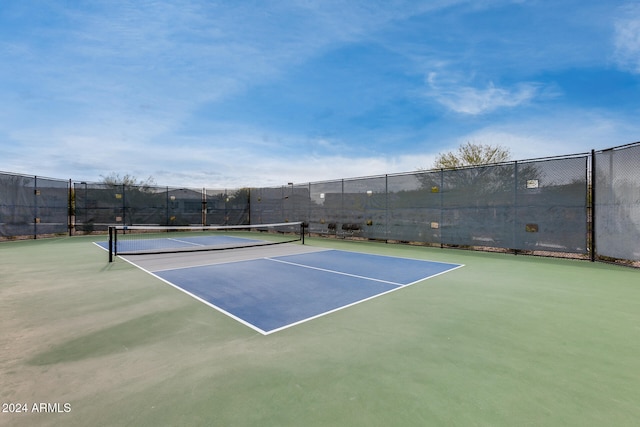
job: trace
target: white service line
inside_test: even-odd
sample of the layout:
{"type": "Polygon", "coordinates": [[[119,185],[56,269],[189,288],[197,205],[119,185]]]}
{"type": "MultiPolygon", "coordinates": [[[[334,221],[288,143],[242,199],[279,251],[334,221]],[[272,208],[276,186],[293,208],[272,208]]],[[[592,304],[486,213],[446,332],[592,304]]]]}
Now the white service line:
{"type": "Polygon", "coordinates": [[[385,283],[397,286],[405,286],[401,283],[394,282],[362,276],[322,268],[310,266],[272,258],[263,258],[270,261],[272,261],[292,265],[304,268],[312,269],[331,273],[336,274],[368,280],[373,281],[385,283]]]}
{"type": "Polygon", "coordinates": [[[196,246],[204,246],[206,245],[191,242],[178,239],[174,238],[167,238],[167,240],[169,240],[177,242],[191,245],[196,246]]]}

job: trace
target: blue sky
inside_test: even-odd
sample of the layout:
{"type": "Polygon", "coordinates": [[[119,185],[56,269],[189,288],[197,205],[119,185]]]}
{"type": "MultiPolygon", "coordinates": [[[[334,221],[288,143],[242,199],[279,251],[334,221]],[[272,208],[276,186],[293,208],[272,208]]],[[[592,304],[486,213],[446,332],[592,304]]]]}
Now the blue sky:
{"type": "Polygon", "coordinates": [[[69,1],[4,0],[0,12],[0,171],[96,182],[110,173],[154,179],[160,185],[224,188],[277,185],[429,169],[437,154],[470,142],[508,147],[515,160],[585,152],[640,140],[640,5],[634,1],[565,1],[437,0],[253,1],[119,0],[69,1]]]}

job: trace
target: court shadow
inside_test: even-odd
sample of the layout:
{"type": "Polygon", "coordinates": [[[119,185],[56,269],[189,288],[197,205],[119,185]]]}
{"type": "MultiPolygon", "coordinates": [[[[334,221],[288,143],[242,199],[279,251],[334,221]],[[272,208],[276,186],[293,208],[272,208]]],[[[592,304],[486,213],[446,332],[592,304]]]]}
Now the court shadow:
{"type": "Polygon", "coordinates": [[[39,366],[75,361],[127,351],[131,349],[165,339],[169,335],[179,331],[187,311],[184,307],[180,309],[157,312],[141,316],[91,333],[60,344],[51,349],[36,355],[28,360],[27,364],[39,366]]]}

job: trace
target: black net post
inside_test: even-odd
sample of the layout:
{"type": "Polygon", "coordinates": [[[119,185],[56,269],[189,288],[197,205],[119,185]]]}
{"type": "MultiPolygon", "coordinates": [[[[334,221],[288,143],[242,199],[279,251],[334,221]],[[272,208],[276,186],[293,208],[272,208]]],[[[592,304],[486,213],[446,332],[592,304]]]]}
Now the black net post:
{"type": "Polygon", "coordinates": [[[305,236],[306,228],[307,228],[309,224],[306,222],[304,221],[300,223],[301,243],[302,244],[304,245],[305,241],[305,236]]]}
{"type": "Polygon", "coordinates": [[[109,262],[112,262],[113,260],[112,253],[112,249],[113,245],[112,242],[113,230],[111,226],[109,226],[108,231],[108,244],[109,262]]]}
{"type": "Polygon", "coordinates": [[[115,227],[111,226],[108,227],[108,231],[109,237],[108,242],[109,262],[113,262],[113,258],[115,247],[116,247],[115,242],[116,234],[115,227]]]}

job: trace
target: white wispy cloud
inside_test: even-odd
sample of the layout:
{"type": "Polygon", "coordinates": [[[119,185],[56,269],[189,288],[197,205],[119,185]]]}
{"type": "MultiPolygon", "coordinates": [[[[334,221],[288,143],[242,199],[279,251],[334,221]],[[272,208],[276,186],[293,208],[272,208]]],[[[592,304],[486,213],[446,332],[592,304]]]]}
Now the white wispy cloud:
{"type": "MultiPolygon", "coordinates": [[[[43,3],[27,0],[10,5],[11,17],[0,30],[0,99],[0,135],[3,151],[3,170],[89,180],[114,172],[145,177],[152,174],[159,184],[205,186],[258,186],[403,172],[429,167],[438,151],[472,140],[483,143],[504,142],[518,158],[537,156],[525,150],[527,146],[545,155],[576,151],[575,145],[561,146],[566,141],[589,140],[588,148],[626,143],[636,130],[633,117],[616,117],[575,111],[562,115],[536,109],[539,101],[560,98],[561,89],[539,75],[568,67],[597,64],[607,39],[591,27],[612,29],[608,15],[598,22],[588,18],[611,7],[593,1],[575,13],[572,5],[556,5],[551,14],[541,4],[506,0],[369,1],[251,2],[213,2],[206,0],[110,0],[81,4],[43,3]],[[512,12],[517,12],[523,28],[515,28],[512,12]],[[268,95],[268,107],[251,108],[268,95]],[[516,117],[527,106],[531,119],[516,117]],[[317,117],[322,108],[333,113],[332,117],[317,117]],[[305,71],[317,66],[312,79],[306,79],[305,71]],[[571,121],[571,114],[592,119],[571,121]],[[302,114],[286,117],[298,106],[302,114]],[[364,54],[353,60],[352,52],[364,54]],[[302,123],[291,122],[301,116],[302,123]]],[[[630,6],[615,20],[615,60],[623,69],[640,73],[638,54],[638,8],[630,6]]]]}
{"type": "Polygon", "coordinates": [[[640,74],[640,6],[635,5],[628,5],[622,8],[620,16],[614,23],[614,47],[615,45],[614,57],[617,63],[624,69],[640,74]]]}
{"type": "Polygon", "coordinates": [[[491,112],[503,108],[513,108],[527,103],[533,100],[541,94],[541,84],[532,82],[523,82],[510,87],[497,87],[493,82],[489,82],[485,86],[475,87],[462,82],[451,76],[441,77],[441,72],[431,71],[426,78],[427,88],[424,95],[451,110],[457,113],[472,115],[478,115],[491,112]]]}

